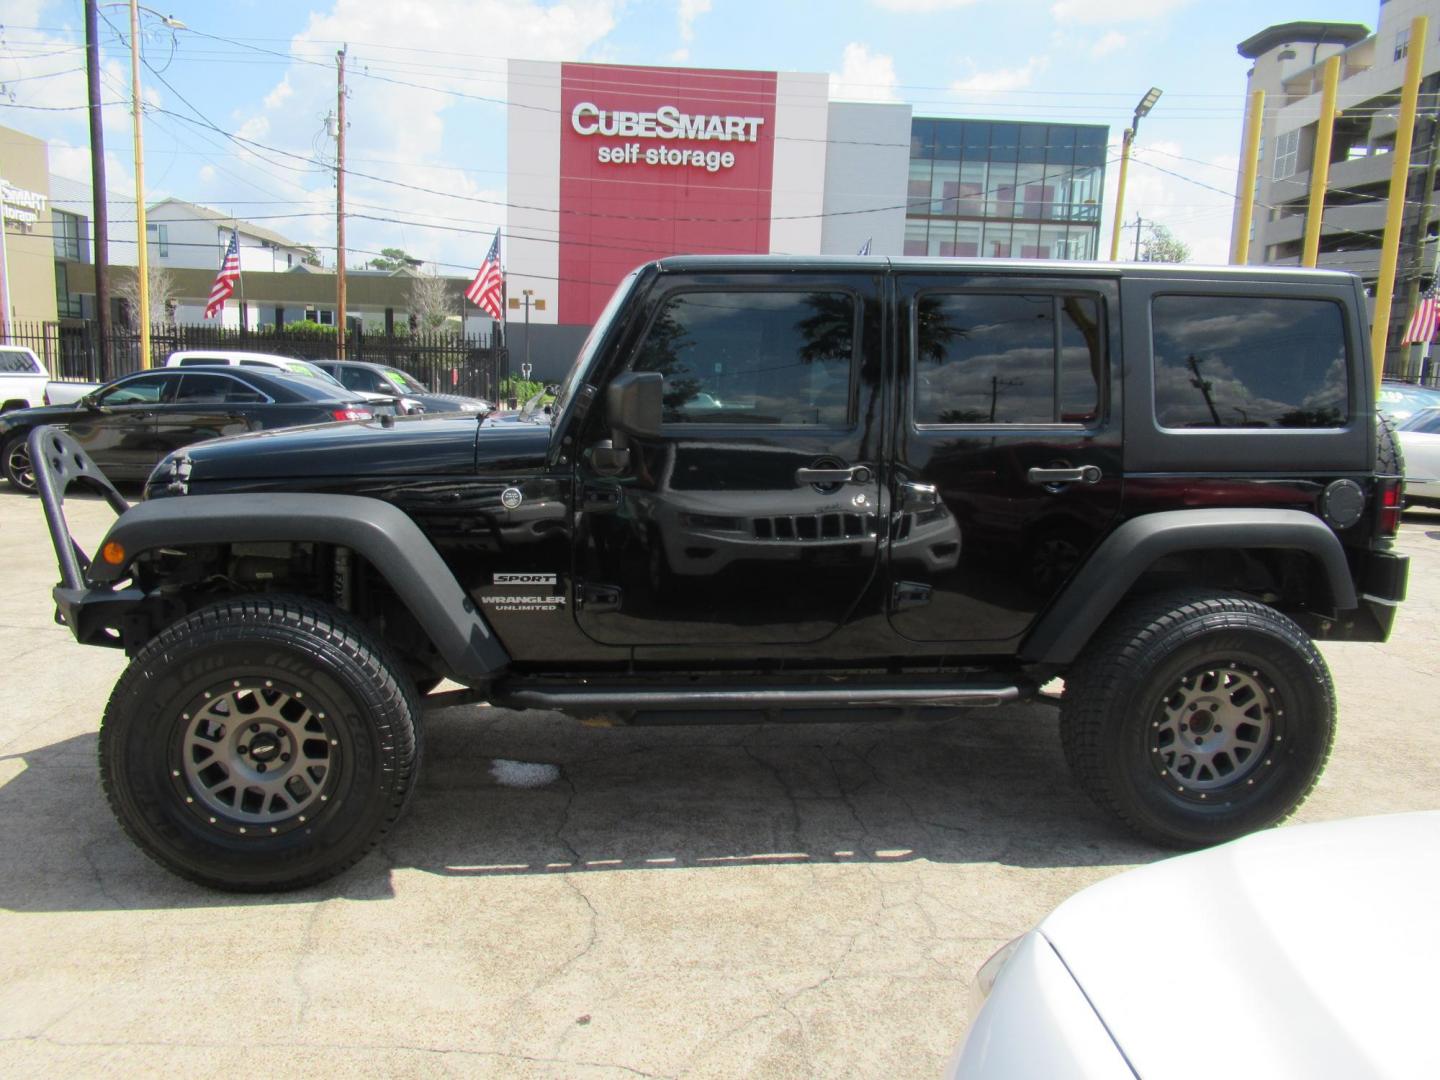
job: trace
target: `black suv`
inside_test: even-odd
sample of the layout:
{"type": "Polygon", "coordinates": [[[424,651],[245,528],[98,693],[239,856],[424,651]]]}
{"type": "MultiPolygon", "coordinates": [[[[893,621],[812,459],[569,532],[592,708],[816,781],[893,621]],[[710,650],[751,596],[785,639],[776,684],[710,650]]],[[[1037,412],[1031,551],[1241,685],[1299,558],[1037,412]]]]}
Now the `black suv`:
{"type": "Polygon", "coordinates": [[[99,744],[104,785],[124,829],[174,872],[213,886],[260,891],[312,884],[357,861],[398,817],[416,783],[424,704],[469,698],[620,723],[823,719],[995,706],[1036,696],[1059,675],[1061,739],[1079,785],[1143,837],[1172,847],[1208,844],[1283,820],[1314,786],[1333,744],[1336,699],[1315,639],[1384,641],[1405,587],[1407,560],[1394,552],[1403,476],[1391,434],[1377,417],[1360,281],[1330,272],[939,260],[682,257],[643,266],[622,282],[549,409],[489,427],[472,416],[349,424],[191,445],[160,464],[140,505],[124,510],[90,563],[68,539],[60,497],[73,479],[107,486],[61,432],[38,432],[32,444],[62,571],[57,614],[81,642],[123,647],[134,658],[107,706],[99,744]],[[469,689],[424,698],[446,676],[469,689]]]}

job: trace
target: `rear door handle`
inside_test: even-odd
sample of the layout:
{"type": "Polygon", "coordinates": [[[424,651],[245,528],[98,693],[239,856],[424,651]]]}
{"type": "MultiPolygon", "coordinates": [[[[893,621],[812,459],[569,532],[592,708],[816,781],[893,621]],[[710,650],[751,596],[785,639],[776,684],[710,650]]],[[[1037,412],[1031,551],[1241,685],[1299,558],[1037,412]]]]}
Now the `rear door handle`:
{"type": "Polygon", "coordinates": [[[838,484],[850,482],[862,484],[869,483],[874,473],[869,467],[861,465],[847,468],[810,468],[804,467],[796,469],[795,478],[797,485],[822,484],[838,484]]]}
{"type": "Polygon", "coordinates": [[[1088,465],[1080,467],[1050,468],[1037,467],[1029,469],[1027,474],[1028,482],[1037,485],[1064,484],[1078,482],[1093,484],[1101,481],[1102,471],[1098,466],[1088,465]]]}

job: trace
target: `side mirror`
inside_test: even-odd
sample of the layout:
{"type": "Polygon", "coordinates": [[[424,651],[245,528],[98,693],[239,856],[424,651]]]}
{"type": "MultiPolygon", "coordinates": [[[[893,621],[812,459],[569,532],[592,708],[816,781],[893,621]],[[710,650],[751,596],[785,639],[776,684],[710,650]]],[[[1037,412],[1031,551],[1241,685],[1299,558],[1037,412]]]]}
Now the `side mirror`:
{"type": "Polygon", "coordinates": [[[663,385],[663,376],[658,372],[628,372],[613,379],[607,389],[606,401],[609,423],[614,432],[617,446],[624,446],[626,435],[646,438],[658,438],[661,433],[663,385]]]}

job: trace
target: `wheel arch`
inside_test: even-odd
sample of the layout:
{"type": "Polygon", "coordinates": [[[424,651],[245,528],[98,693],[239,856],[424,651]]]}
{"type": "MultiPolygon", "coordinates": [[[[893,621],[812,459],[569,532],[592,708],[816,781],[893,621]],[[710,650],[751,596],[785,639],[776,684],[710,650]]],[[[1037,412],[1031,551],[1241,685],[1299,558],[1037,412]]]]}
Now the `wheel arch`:
{"type": "Polygon", "coordinates": [[[1020,651],[1021,661],[1047,665],[1069,665],[1117,606],[1168,558],[1200,558],[1213,553],[1234,557],[1295,554],[1303,558],[1315,573],[1314,588],[1307,590],[1306,599],[1337,612],[1358,608],[1358,599],[1344,549],[1335,533],[1316,516],[1297,510],[1236,508],[1166,511],[1135,517],[1119,526],[1095,550],[1029,633],[1020,651]]]}
{"type": "Polygon", "coordinates": [[[470,683],[491,679],[510,663],[505,649],[427,536],[411,518],[392,504],[364,496],[273,493],[239,493],[222,495],[181,496],[139,503],[118,518],[102,541],[101,550],[115,543],[125,552],[119,565],[96,559],[87,575],[95,586],[109,587],[129,576],[136,558],[156,550],[249,542],[306,542],[350,549],[371,564],[428,637],[454,677],[470,683]]]}

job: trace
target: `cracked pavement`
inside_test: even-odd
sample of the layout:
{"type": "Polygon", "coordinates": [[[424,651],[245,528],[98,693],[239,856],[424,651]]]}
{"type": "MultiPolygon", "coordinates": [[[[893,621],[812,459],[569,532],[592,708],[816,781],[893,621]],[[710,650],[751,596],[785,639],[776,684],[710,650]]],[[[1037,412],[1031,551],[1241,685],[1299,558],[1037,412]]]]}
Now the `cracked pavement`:
{"type": "MultiPolygon", "coordinates": [[[[519,1077],[935,1077],[964,1031],[967,987],[984,958],[1078,889],[1163,854],[1125,837],[1082,797],[1064,769],[1052,707],[1032,704],[931,722],[595,730],[554,715],[460,706],[428,716],[426,764],[413,808],[377,851],[342,878],[302,893],[260,898],[213,894],[170,877],[128,844],[107,809],[96,776],[95,727],[124,657],[78,646],[53,622],[48,590],[56,574],[38,502],[0,491],[0,654],[7,657],[0,694],[0,1071],[9,1076],[231,1072],[400,1076],[444,1074],[519,1077]],[[502,788],[489,775],[494,758],[557,764],[561,777],[543,788],[502,788]]],[[[1440,807],[1440,511],[1407,514],[1402,546],[1413,556],[1410,598],[1387,645],[1325,645],[1342,702],[1339,737],[1328,770],[1298,821],[1440,807]]],[[[94,544],[109,516],[98,501],[67,503],[81,543],[94,544]]]]}

